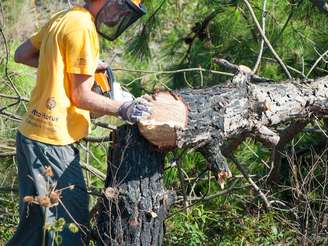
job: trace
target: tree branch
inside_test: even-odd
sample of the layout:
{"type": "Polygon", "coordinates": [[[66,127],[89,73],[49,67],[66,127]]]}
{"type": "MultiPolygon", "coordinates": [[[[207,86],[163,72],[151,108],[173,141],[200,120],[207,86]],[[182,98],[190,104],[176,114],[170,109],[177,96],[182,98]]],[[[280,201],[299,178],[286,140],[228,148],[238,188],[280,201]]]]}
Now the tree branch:
{"type": "Polygon", "coordinates": [[[286,144],[292,140],[296,135],[302,131],[307,124],[307,121],[301,120],[294,122],[280,133],[280,140],[277,144],[273,149],[271,153],[271,167],[267,180],[268,183],[278,182],[279,178],[281,164],[282,154],[286,144]]]}
{"type": "MultiPolygon", "coordinates": [[[[261,62],[264,49],[265,40],[262,36],[261,42],[259,54],[255,66],[254,64],[253,73],[256,73],[258,69],[261,62]]],[[[262,7],[262,29],[264,34],[265,34],[266,22],[266,2],[268,1],[264,0],[263,0],[262,7]]]]}
{"type": "Polygon", "coordinates": [[[4,158],[13,157],[17,154],[16,153],[15,151],[13,152],[0,153],[0,158],[4,158]]]}
{"type": "Polygon", "coordinates": [[[247,6],[256,25],[258,30],[260,33],[266,44],[272,53],[273,55],[280,65],[290,80],[292,77],[290,74],[288,69],[282,60],[276,52],[272,46],[270,42],[267,38],[259,23],[255,14],[248,0],[243,0],[246,5],[247,6]]]}

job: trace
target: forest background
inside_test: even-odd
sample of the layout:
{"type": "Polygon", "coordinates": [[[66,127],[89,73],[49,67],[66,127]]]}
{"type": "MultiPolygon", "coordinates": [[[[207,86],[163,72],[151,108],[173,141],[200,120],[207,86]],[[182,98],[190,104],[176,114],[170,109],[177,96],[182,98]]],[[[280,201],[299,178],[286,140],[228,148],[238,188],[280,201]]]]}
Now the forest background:
{"type": "MultiPolygon", "coordinates": [[[[166,188],[177,191],[177,199],[166,222],[165,245],[328,245],[328,180],[326,132],[323,122],[315,119],[284,148],[281,169],[273,183],[267,180],[270,169],[270,154],[267,148],[253,139],[246,139],[236,152],[237,158],[247,171],[251,179],[258,185],[269,200],[274,202],[271,210],[266,210],[261,199],[234,164],[230,165],[233,175],[222,190],[208,169],[205,159],[197,151],[183,152],[179,150],[167,154],[164,177],[166,188]]],[[[179,0],[145,0],[148,14],[136,25],[114,42],[101,41],[101,58],[110,64],[122,85],[136,96],[164,89],[171,90],[187,87],[198,88],[223,83],[230,78],[224,69],[213,62],[213,58],[223,58],[235,64],[243,64],[253,69],[258,75],[278,81],[289,78],[264,42],[260,34],[245,0],[199,0],[195,1],[179,0]]],[[[80,1],[1,0],[0,5],[0,218],[0,245],[4,244],[14,233],[18,220],[17,172],[14,155],[15,149],[15,133],[26,107],[29,96],[35,82],[35,69],[15,64],[13,60],[13,54],[18,45],[41,27],[52,14],[80,1]]],[[[323,1],[307,0],[251,0],[250,4],[269,41],[286,66],[292,77],[300,79],[321,77],[327,74],[328,50],[328,8],[323,1]]],[[[93,205],[102,189],[107,167],[106,152],[111,143],[107,137],[111,131],[106,126],[121,123],[107,117],[94,121],[92,136],[79,143],[85,175],[93,205]]]]}

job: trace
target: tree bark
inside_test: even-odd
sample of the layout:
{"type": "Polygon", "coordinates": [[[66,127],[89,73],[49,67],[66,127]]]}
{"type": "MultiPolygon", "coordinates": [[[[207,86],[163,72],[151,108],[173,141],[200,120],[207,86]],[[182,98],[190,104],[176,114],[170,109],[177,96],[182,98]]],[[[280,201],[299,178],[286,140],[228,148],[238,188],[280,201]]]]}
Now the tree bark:
{"type": "Polygon", "coordinates": [[[108,169],[104,197],[99,201],[97,211],[97,229],[98,245],[161,245],[164,233],[164,220],[168,212],[169,206],[174,202],[174,193],[168,192],[164,189],[163,180],[164,153],[160,151],[142,137],[136,126],[125,126],[121,127],[115,131],[113,138],[114,143],[109,152],[108,159],[108,169]]]}
{"type": "MultiPolygon", "coordinates": [[[[202,89],[185,89],[171,93],[178,103],[184,102],[187,109],[187,119],[186,124],[169,124],[175,134],[168,134],[167,138],[172,138],[167,142],[176,143],[169,148],[190,148],[199,150],[207,160],[209,169],[214,172],[220,182],[224,183],[225,178],[231,176],[226,157],[233,158],[232,154],[245,137],[253,137],[272,148],[272,170],[278,175],[274,164],[279,162],[278,152],[282,150],[287,142],[291,141],[296,134],[300,132],[309,120],[314,117],[324,117],[328,111],[328,77],[320,78],[314,81],[305,81],[291,80],[278,83],[274,83],[257,77],[239,67],[233,80],[226,84],[202,89]],[[274,128],[283,123],[287,130],[280,132],[274,128]]],[[[115,131],[114,142],[109,155],[109,165],[104,196],[98,211],[97,223],[98,233],[101,237],[98,241],[98,245],[161,245],[164,231],[164,221],[174,196],[165,190],[163,183],[163,170],[165,151],[155,147],[157,139],[151,138],[152,144],[143,138],[136,127],[130,126],[124,126],[115,131]]],[[[149,127],[149,122],[139,124],[140,131],[144,133],[143,128],[154,129],[153,137],[162,124],[153,119],[154,128],[149,127]]],[[[163,94],[154,95],[155,100],[163,94]]],[[[180,107],[183,115],[185,107],[180,107]]],[[[165,128],[169,125],[164,122],[165,128]]],[[[160,137],[165,138],[165,134],[160,137]]]]}

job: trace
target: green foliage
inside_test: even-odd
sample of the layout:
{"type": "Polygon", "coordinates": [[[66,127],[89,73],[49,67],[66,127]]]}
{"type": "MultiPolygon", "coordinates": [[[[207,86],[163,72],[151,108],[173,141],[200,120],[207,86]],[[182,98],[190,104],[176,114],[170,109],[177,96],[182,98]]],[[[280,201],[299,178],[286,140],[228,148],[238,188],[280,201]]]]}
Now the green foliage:
{"type": "Polygon", "coordinates": [[[260,176],[266,174],[267,168],[265,165],[265,163],[268,167],[270,159],[270,153],[268,149],[264,147],[261,143],[257,143],[257,142],[251,139],[247,139],[239,148],[235,154],[241,163],[246,164],[247,164],[247,168],[249,168],[252,172],[252,173],[256,174],[260,176]]]}
{"type": "Polygon", "coordinates": [[[48,231],[53,232],[55,236],[54,237],[54,241],[56,244],[57,245],[61,245],[63,240],[61,235],[59,234],[66,228],[73,233],[77,233],[79,230],[79,229],[76,224],[72,223],[66,223],[65,219],[64,218],[60,218],[49,224],[45,224],[44,228],[48,231]]]}
{"type": "Polygon", "coordinates": [[[45,227],[46,230],[51,231],[56,233],[61,232],[64,230],[64,227],[66,223],[64,218],[60,218],[54,221],[54,222],[50,224],[46,224],[45,227]]]}
{"type": "Polygon", "coordinates": [[[173,210],[173,216],[170,221],[167,225],[167,236],[165,244],[170,245],[188,245],[192,246],[196,245],[200,245],[208,240],[208,239],[204,232],[205,227],[206,223],[211,217],[211,212],[205,210],[203,206],[194,207],[190,213],[176,213],[173,210]]]}
{"type": "Polygon", "coordinates": [[[17,201],[18,197],[15,195],[7,195],[1,194],[0,201],[0,222],[1,220],[0,227],[0,245],[5,245],[5,244],[12,236],[16,228],[16,226],[18,222],[18,205],[16,201],[17,201]]]}
{"type": "MultiPolygon", "coordinates": [[[[282,161],[281,186],[274,190],[277,199],[283,200],[294,209],[299,217],[296,224],[294,216],[284,211],[268,212],[264,211],[259,198],[244,179],[227,181],[226,187],[235,186],[235,190],[230,193],[216,196],[210,200],[198,201],[203,197],[221,192],[215,179],[208,179],[207,162],[199,152],[185,153],[180,150],[171,152],[166,156],[164,181],[167,188],[176,190],[180,200],[183,194],[180,175],[176,167],[177,162],[183,169],[183,175],[186,179],[186,191],[199,198],[187,213],[180,203],[173,208],[166,226],[165,245],[298,245],[297,238],[302,232],[304,208],[309,207],[314,211],[322,211],[320,205],[325,192],[318,188],[325,180],[325,170],[319,166],[313,170],[313,179],[300,189],[305,197],[298,197],[294,190],[284,189],[295,184],[296,178],[307,177],[312,163],[327,157],[321,155],[320,149],[324,140],[321,134],[303,133],[298,135],[287,148],[289,155],[297,152],[306,153],[300,158],[294,158],[300,167],[296,176],[290,171],[291,161],[286,159],[282,161]],[[291,227],[286,222],[292,220],[291,227]]],[[[149,13],[117,40],[113,42],[101,40],[101,58],[109,62],[112,67],[117,68],[157,71],[191,68],[200,68],[224,71],[222,67],[212,62],[214,57],[224,58],[236,64],[244,64],[252,68],[256,61],[259,52],[261,38],[248,11],[242,0],[199,0],[195,1],[147,0],[145,3],[149,13]],[[211,19],[207,24],[203,22],[207,17],[211,19]]],[[[328,36],[328,19],[308,1],[299,0],[295,1],[281,0],[283,1],[267,1],[266,26],[266,34],[272,45],[284,62],[300,72],[290,71],[294,77],[301,77],[300,73],[307,74],[316,60],[327,50],[328,36]]],[[[5,72],[6,64],[4,42],[0,38],[0,93],[14,95],[15,93],[8,85],[8,75],[22,96],[28,97],[34,85],[36,70],[13,63],[13,52],[21,41],[27,38],[45,22],[51,14],[68,6],[66,1],[49,1],[5,0],[0,3],[5,17],[0,16],[0,24],[3,24],[10,51],[7,76],[5,72]]],[[[225,82],[228,77],[206,72],[193,71],[168,74],[121,71],[115,70],[118,80],[136,96],[152,92],[156,89],[176,89],[189,86],[196,87],[208,86],[225,82]]],[[[236,157],[259,184],[267,188],[261,178],[268,173],[270,154],[268,148],[251,139],[247,139],[236,152],[236,157]]],[[[0,217],[0,245],[10,238],[18,221],[17,196],[0,194],[0,215],[9,214],[2,209],[8,209],[10,216],[0,217]]],[[[107,165],[106,158],[110,143],[93,143],[88,145],[81,141],[81,160],[106,173],[107,165]]],[[[286,76],[266,46],[258,73],[259,75],[277,80],[286,79],[286,76]]],[[[14,138],[19,123],[0,117],[0,143],[10,147],[7,151],[14,151],[14,138]]],[[[16,170],[13,158],[1,159],[0,168],[0,183],[5,186],[18,185],[15,180],[16,170]]],[[[49,229],[59,233],[66,225],[73,232],[77,232],[77,226],[58,219],[49,229]]],[[[311,79],[327,74],[326,55],[310,75],[311,79]]],[[[103,188],[103,182],[91,175],[86,174],[88,188],[97,189],[103,188]]],[[[8,112],[22,115],[26,110],[26,103],[21,103],[13,107],[8,108],[8,112]]],[[[259,20],[262,14],[262,0],[250,1],[259,20]]],[[[102,136],[110,134],[108,130],[95,127],[91,136],[102,136]]],[[[0,106],[7,105],[14,101],[0,97],[0,106]]],[[[230,163],[233,175],[241,175],[235,166],[230,163]]],[[[318,127],[314,122],[310,127],[318,127]]],[[[109,118],[103,121],[112,123],[109,118]]],[[[323,168],[325,163],[318,161],[323,168]]],[[[62,238],[57,237],[57,244],[62,238]]],[[[93,197],[92,204],[97,200],[93,197]]]]}
{"type": "Polygon", "coordinates": [[[189,173],[190,174],[195,174],[202,170],[206,169],[206,162],[203,156],[198,152],[189,153],[185,154],[185,153],[179,150],[175,152],[170,152],[166,155],[166,159],[165,161],[167,168],[165,173],[164,180],[166,187],[175,187],[179,184],[178,177],[178,172],[176,168],[175,168],[177,164],[181,165],[185,171],[189,173]]]}
{"type": "Polygon", "coordinates": [[[69,230],[73,233],[77,233],[79,230],[79,228],[75,225],[77,224],[71,223],[68,225],[69,230]]]}
{"type": "MultiPolygon", "coordinates": [[[[225,246],[232,245],[296,245],[295,233],[289,230],[285,230],[285,225],[275,220],[275,213],[263,213],[253,215],[241,208],[234,197],[230,197],[224,204],[217,204],[218,208],[208,207],[209,204],[192,207],[190,212],[172,210],[172,216],[168,221],[166,229],[167,231],[165,241],[165,245],[211,245],[216,246],[220,245],[225,246]]],[[[212,206],[216,203],[212,202],[212,206]]]]}

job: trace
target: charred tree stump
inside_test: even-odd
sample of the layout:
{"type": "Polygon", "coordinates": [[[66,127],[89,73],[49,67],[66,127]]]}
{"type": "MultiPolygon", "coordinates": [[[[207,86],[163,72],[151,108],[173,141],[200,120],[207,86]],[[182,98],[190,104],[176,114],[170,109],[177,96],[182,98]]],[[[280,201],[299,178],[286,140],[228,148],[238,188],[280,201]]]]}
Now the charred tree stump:
{"type": "Polygon", "coordinates": [[[136,127],[130,126],[121,126],[114,134],[113,139],[114,143],[109,152],[108,161],[109,159],[107,176],[103,199],[98,204],[97,225],[98,245],[161,245],[164,233],[164,222],[170,205],[174,199],[174,193],[166,192],[163,185],[163,176],[164,154],[143,138],[136,127]]]}

